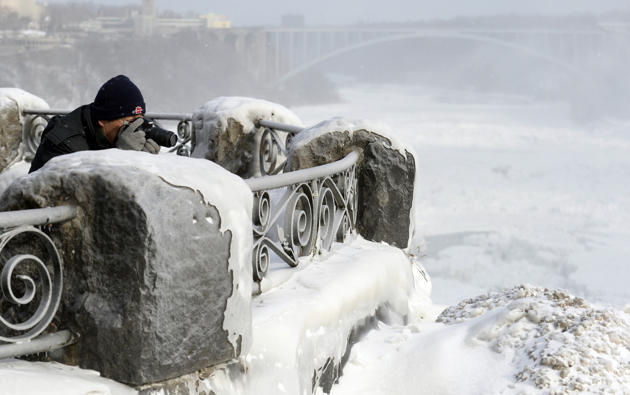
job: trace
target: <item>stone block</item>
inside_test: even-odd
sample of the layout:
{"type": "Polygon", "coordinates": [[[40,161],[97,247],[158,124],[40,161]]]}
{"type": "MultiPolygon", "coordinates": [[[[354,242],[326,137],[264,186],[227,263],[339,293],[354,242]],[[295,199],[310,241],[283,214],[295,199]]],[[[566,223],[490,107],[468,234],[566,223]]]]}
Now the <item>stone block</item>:
{"type": "Polygon", "coordinates": [[[68,222],[50,227],[49,233],[58,246],[64,262],[64,291],[57,321],[61,327],[70,329],[80,336],[78,344],[66,354],[83,368],[95,369],[104,376],[130,385],[139,385],[166,380],[231,360],[246,352],[251,342],[251,314],[250,307],[252,282],[251,259],[252,238],[251,221],[252,193],[242,180],[211,162],[171,155],[115,150],[86,151],[53,158],[44,168],[12,183],[0,198],[0,210],[35,208],[73,203],[79,208],[77,217],[68,222]]]}
{"type": "MultiPolygon", "coordinates": [[[[13,164],[22,159],[25,153],[28,157],[29,151],[23,141],[23,129],[25,122],[32,122],[32,118],[26,117],[21,114],[21,111],[26,108],[31,109],[47,109],[48,105],[45,101],[29,93],[17,88],[0,88],[0,174],[13,164]]],[[[28,136],[28,138],[33,138],[38,139],[39,136],[28,136]]],[[[44,122],[40,118],[39,123],[44,122]]]]}
{"type": "Polygon", "coordinates": [[[285,171],[292,171],[321,165],[341,159],[353,150],[357,150],[360,154],[357,170],[358,190],[357,230],[364,238],[374,241],[383,241],[401,248],[406,248],[413,233],[414,209],[414,194],[416,170],[415,158],[412,152],[384,134],[381,130],[384,126],[353,122],[340,119],[335,119],[321,123],[298,134],[289,149],[287,165],[285,171]]]}
{"type": "Polygon", "coordinates": [[[259,152],[261,129],[256,126],[257,121],[263,119],[301,127],[301,122],[296,115],[281,105],[262,100],[239,97],[219,97],[205,104],[193,113],[193,129],[191,147],[191,157],[204,158],[219,164],[231,172],[245,178],[261,175],[259,165],[260,159],[259,152]]]}

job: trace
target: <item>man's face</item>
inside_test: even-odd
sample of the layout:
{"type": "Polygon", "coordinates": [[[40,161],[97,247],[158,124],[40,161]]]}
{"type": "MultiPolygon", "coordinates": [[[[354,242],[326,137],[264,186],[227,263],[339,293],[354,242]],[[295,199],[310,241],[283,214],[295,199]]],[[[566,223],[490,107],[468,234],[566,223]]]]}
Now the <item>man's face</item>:
{"type": "Polygon", "coordinates": [[[135,119],[143,116],[141,115],[132,115],[134,116],[129,116],[112,120],[99,120],[98,123],[101,128],[104,135],[109,142],[113,144],[120,130],[125,122],[130,122],[135,119]]]}

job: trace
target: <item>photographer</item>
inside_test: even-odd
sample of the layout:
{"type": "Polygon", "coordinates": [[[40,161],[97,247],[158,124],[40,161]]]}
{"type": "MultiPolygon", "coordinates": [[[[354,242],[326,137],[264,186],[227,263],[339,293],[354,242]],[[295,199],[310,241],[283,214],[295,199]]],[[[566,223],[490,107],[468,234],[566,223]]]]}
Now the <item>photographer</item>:
{"type": "Polygon", "coordinates": [[[66,115],[53,117],[43,131],[41,141],[31,165],[29,173],[38,170],[53,157],[78,151],[116,148],[141,151],[158,154],[160,147],[154,140],[146,137],[143,127],[146,122],[142,117],[146,113],[146,109],[143,97],[137,86],[124,75],[118,75],[105,83],[99,90],[93,103],[78,108],[66,115]]]}

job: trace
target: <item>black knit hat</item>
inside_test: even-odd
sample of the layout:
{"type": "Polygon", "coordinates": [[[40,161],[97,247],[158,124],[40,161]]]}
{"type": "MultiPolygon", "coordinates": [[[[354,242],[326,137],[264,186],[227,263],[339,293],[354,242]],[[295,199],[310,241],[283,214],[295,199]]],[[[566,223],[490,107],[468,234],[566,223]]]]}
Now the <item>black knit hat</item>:
{"type": "Polygon", "coordinates": [[[143,114],[146,112],[145,102],[141,93],[137,86],[127,77],[122,74],[112,78],[101,86],[96,96],[92,105],[93,111],[93,115],[96,120],[110,120],[134,115],[143,114]]]}

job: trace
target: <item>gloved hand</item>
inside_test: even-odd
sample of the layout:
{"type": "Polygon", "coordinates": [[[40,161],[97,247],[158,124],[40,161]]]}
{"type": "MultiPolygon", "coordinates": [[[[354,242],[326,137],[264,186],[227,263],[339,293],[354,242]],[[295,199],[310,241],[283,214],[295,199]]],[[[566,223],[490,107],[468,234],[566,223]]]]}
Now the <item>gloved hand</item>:
{"type": "Polygon", "coordinates": [[[142,151],[148,152],[153,154],[157,154],[160,150],[160,146],[153,140],[150,138],[146,138],[146,141],[143,148],[142,147],[142,151]]]}
{"type": "Polygon", "coordinates": [[[116,143],[116,147],[120,149],[127,150],[145,151],[156,155],[159,152],[160,148],[158,144],[150,138],[146,138],[146,134],[140,127],[144,122],[144,118],[138,118],[123,126],[117,137],[116,143]]]}
{"type": "Polygon", "coordinates": [[[139,128],[144,122],[143,118],[138,118],[129,123],[125,123],[118,134],[116,142],[116,147],[125,150],[135,150],[139,151],[143,149],[146,139],[145,132],[139,128]]]}

